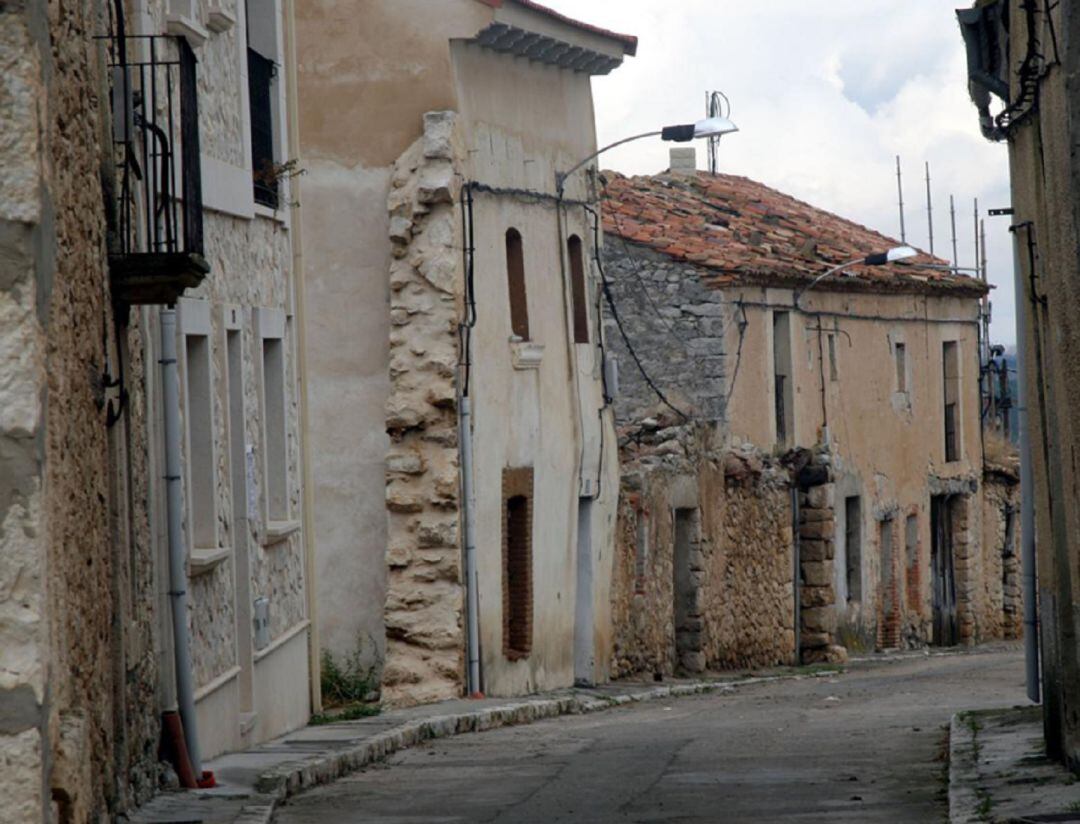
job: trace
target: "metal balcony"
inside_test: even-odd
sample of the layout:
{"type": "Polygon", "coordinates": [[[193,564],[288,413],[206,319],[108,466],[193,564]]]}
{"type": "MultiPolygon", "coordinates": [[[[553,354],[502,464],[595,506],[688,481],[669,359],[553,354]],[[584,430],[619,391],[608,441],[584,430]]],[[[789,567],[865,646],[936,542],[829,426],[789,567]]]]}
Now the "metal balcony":
{"type": "Polygon", "coordinates": [[[121,304],[172,304],[187,289],[198,286],[211,268],[203,256],[202,200],[195,54],[184,39],[164,36],[121,36],[109,37],[113,150],[115,169],[109,225],[109,264],[113,300],[121,304]]]}

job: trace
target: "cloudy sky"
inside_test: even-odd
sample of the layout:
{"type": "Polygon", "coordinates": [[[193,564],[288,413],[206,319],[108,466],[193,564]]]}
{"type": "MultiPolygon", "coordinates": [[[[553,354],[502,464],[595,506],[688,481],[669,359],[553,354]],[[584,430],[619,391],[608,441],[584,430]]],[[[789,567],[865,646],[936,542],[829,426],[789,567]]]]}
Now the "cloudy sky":
{"type": "MultiPolygon", "coordinates": [[[[893,236],[900,237],[894,157],[901,155],[908,242],[929,249],[924,164],[930,162],[933,195],[934,251],[951,260],[949,194],[956,199],[959,266],[974,266],[973,198],[978,198],[981,210],[1009,205],[1007,149],[982,139],[967,93],[964,51],[953,12],[964,0],[758,0],[749,3],[711,0],[544,0],[545,4],[573,17],[639,37],[639,53],[610,75],[593,80],[600,144],[669,124],[703,117],[706,90],[720,89],[730,98],[739,133],[721,140],[720,170],[747,176],[893,236]]],[[[989,278],[994,285],[992,338],[1001,343],[1014,343],[1011,253],[1007,218],[986,218],[989,278]]],[[[601,165],[627,173],[653,173],[666,168],[668,144],[646,139],[609,152],[601,165]]],[[[707,167],[706,145],[698,143],[698,168],[707,167]]]]}

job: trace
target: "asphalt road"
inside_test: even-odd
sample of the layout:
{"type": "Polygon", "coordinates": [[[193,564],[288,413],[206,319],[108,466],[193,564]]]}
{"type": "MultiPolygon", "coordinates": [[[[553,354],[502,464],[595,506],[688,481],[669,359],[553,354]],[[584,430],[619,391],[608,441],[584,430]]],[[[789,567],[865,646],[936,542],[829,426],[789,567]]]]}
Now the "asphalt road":
{"type": "Polygon", "coordinates": [[[829,822],[941,822],[946,814],[941,748],[950,714],[961,709],[1016,705],[1023,702],[1023,652],[1015,648],[967,654],[915,657],[854,668],[843,674],[749,685],[728,693],[651,703],[442,740],[394,755],[388,762],[293,799],[275,817],[276,824],[427,824],[437,822],[829,822]]]}

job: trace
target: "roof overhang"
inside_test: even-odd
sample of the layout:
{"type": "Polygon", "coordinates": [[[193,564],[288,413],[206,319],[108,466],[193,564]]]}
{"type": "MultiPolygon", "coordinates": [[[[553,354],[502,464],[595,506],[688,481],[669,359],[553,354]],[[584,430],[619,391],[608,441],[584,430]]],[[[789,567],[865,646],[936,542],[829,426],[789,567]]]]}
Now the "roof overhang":
{"type": "Polygon", "coordinates": [[[620,65],[624,57],[636,53],[636,37],[614,33],[573,20],[528,0],[482,0],[494,8],[493,20],[471,40],[481,47],[589,75],[605,75],[620,65]]]}

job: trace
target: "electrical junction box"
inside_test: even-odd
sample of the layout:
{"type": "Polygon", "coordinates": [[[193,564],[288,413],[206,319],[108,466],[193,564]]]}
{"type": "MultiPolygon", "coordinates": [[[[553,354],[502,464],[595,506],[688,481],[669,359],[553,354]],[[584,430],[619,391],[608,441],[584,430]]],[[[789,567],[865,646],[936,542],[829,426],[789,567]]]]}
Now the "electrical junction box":
{"type": "Polygon", "coordinates": [[[255,599],[253,604],[254,648],[259,651],[265,648],[270,644],[269,611],[270,603],[268,597],[262,596],[255,599]]]}
{"type": "Polygon", "coordinates": [[[609,398],[616,398],[619,394],[619,377],[618,362],[615,356],[607,354],[604,359],[604,377],[607,394],[609,398]]]}

